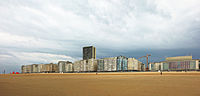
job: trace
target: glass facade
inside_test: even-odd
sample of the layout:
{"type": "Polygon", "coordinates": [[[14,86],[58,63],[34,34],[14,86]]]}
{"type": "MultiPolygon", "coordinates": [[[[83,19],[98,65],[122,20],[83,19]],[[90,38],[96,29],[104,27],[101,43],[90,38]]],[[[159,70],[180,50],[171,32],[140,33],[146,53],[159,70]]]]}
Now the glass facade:
{"type": "Polygon", "coordinates": [[[96,70],[100,71],[104,71],[104,60],[103,59],[99,59],[98,61],[97,59],[98,68],[97,66],[98,69],[96,70]]]}
{"type": "Polygon", "coordinates": [[[128,70],[128,59],[127,58],[123,56],[119,56],[118,58],[117,56],[117,71],[123,71],[128,70]]]}
{"type": "Polygon", "coordinates": [[[164,63],[163,64],[163,70],[191,70],[196,69],[196,61],[192,60],[188,60],[186,61],[168,61],[164,63]]]}

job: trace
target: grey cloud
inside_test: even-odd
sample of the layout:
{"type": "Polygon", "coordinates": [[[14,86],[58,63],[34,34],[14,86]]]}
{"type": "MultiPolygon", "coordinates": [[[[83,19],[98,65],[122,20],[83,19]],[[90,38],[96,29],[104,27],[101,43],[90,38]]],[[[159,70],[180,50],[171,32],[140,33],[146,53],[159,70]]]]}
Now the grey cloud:
{"type": "MultiPolygon", "coordinates": [[[[197,49],[199,48],[199,35],[200,31],[199,27],[200,23],[200,13],[199,8],[200,2],[197,0],[189,1],[191,0],[175,0],[171,1],[167,0],[94,0],[53,0],[49,1],[43,0],[18,0],[16,1],[10,0],[2,1],[0,3],[0,48],[6,52],[0,52],[0,55],[6,55],[14,56],[13,59],[17,57],[9,52],[18,53],[37,53],[61,55],[65,55],[77,59],[81,59],[81,48],[86,45],[92,45],[96,46],[99,58],[109,56],[125,55],[130,56],[132,52],[134,56],[139,56],[135,54],[145,54],[145,50],[162,50],[197,49]]],[[[21,60],[16,60],[15,64],[24,63],[33,63],[38,61],[36,60],[27,60],[21,58],[21,60]]],[[[0,61],[0,64],[5,63],[6,61],[0,61]]],[[[24,56],[29,54],[20,54],[24,56]]],[[[155,51],[148,51],[151,52],[155,51]]]]}

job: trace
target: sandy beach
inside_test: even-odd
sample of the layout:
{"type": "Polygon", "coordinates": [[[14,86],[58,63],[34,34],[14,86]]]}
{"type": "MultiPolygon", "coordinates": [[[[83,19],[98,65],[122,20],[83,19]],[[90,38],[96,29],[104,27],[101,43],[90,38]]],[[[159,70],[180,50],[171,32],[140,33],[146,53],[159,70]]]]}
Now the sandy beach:
{"type": "Polygon", "coordinates": [[[55,74],[57,73],[51,74],[13,74],[15,75],[9,74],[0,74],[0,92],[1,96],[134,96],[132,95],[139,96],[200,96],[200,72],[163,72],[163,76],[158,72],[126,72],[122,73],[119,72],[115,73],[73,73],[55,74]]]}

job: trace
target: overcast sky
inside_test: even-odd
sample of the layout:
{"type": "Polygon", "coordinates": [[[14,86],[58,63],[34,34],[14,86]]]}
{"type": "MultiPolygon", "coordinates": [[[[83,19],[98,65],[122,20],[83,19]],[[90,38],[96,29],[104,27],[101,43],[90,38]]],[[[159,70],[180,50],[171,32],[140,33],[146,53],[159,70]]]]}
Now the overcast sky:
{"type": "Polygon", "coordinates": [[[150,62],[154,62],[160,60],[164,60],[165,57],[172,56],[193,55],[195,59],[200,59],[200,0],[0,0],[0,74],[5,68],[7,72],[14,71],[19,71],[21,65],[24,65],[36,63],[49,63],[51,62],[56,63],[60,60],[66,60],[73,61],[82,59],[82,47],[85,46],[92,45],[96,47],[97,51],[97,58],[109,57],[123,55],[129,57],[133,57],[137,58],[147,54],[152,54],[150,62]]]}

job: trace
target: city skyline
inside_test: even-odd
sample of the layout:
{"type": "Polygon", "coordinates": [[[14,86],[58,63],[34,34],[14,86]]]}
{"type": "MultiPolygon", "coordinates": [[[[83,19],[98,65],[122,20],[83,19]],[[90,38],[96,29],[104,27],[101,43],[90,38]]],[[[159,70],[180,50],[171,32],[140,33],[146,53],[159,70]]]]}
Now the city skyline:
{"type": "Polygon", "coordinates": [[[147,54],[151,54],[150,58],[150,62],[159,61],[163,61],[165,57],[191,55],[196,59],[200,59],[200,46],[199,42],[200,28],[199,30],[200,22],[200,0],[176,0],[172,1],[166,0],[113,0],[99,0],[95,1],[91,0],[87,1],[86,0],[50,1],[43,1],[35,0],[25,1],[27,0],[11,1],[7,0],[5,1],[1,0],[0,3],[0,50],[0,68],[1,73],[5,68],[7,72],[15,71],[19,71],[21,65],[39,63],[56,63],[61,60],[66,60],[73,61],[82,59],[82,47],[91,45],[96,47],[96,58],[113,57],[121,55],[125,56],[138,58],[147,54]]]}

